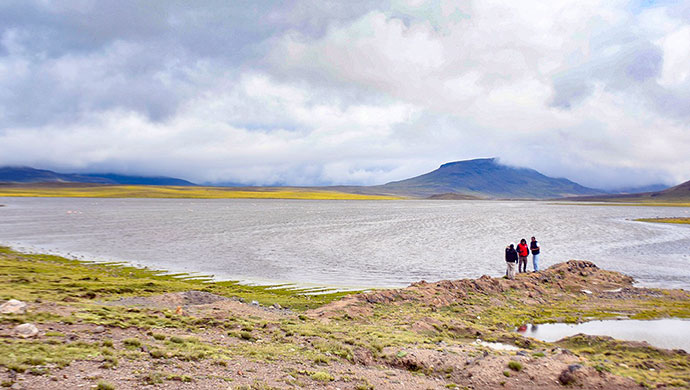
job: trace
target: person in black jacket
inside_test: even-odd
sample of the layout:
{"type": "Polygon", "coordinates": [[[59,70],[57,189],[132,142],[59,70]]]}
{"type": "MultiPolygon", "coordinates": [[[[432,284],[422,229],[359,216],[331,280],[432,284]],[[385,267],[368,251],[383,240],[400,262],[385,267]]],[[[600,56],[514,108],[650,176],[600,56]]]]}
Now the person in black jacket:
{"type": "Polygon", "coordinates": [[[518,254],[513,243],[512,243],[505,249],[505,260],[507,265],[507,269],[506,273],[507,277],[511,280],[515,278],[516,270],[516,264],[518,260],[518,254]]]}
{"type": "Polygon", "coordinates": [[[534,236],[532,238],[531,236],[530,250],[532,254],[533,258],[533,264],[534,272],[538,272],[539,270],[539,261],[540,247],[538,242],[534,236]]]}

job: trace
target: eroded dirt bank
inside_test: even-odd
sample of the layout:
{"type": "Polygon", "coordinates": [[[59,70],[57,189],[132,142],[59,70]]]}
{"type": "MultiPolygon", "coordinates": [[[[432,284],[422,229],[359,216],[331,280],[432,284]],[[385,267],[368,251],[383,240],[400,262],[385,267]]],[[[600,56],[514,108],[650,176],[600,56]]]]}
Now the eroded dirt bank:
{"type": "Polygon", "coordinates": [[[472,280],[415,283],[408,288],[347,295],[306,296],[287,289],[269,289],[173,278],[155,272],[124,267],[74,262],[52,256],[26,255],[4,249],[0,251],[0,305],[14,298],[27,305],[15,313],[0,314],[0,383],[18,389],[100,388],[105,389],[282,389],[305,388],[350,389],[487,389],[580,388],[625,389],[642,387],[690,386],[690,357],[683,351],[660,350],[643,343],[622,342],[602,337],[575,336],[555,343],[543,343],[512,331],[519,324],[611,318],[690,317],[690,296],[687,291],[635,288],[631,277],[600,269],[588,261],[570,261],[533,274],[521,274],[514,281],[486,276],[472,280]],[[26,323],[36,327],[36,335],[27,328],[17,331],[17,326],[26,323]]]}

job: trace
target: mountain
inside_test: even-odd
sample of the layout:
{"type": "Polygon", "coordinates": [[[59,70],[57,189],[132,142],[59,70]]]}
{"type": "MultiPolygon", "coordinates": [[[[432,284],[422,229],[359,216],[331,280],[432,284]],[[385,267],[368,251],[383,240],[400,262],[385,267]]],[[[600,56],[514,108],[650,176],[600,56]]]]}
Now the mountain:
{"type": "Polygon", "coordinates": [[[656,191],[632,194],[622,194],[598,196],[584,196],[569,198],[567,200],[597,202],[605,202],[658,203],[690,203],[690,180],[679,185],[660,191],[656,191]]]}
{"type": "Polygon", "coordinates": [[[564,178],[552,178],[544,175],[533,169],[511,167],[501,164],[494,158],[452,162],[444,164],[434,171],[409,179],[392,182],[379,186],[370,187],[384,193],[415,197],[437,197],[442,194],[447,198],[451,194],[460,194],[487,198],[536,199],[555,198],[568,196],[605,194],[602,191],[585,187],[564,178]]]}
{"type": "Polygon", "coordinates": [[[659,192],[665,190],[669,188],[669,186],[664,184],[654,184],[650,185],[635,187],[630,187],[618,188],[614,190],[608,192],[619,194],[632,194],[652,192],[659,192]]]}
{"type": "Polygon", "coordinates": [[[161,185],[184,186],[193,186],[195,184],[185,180],[168,177],[157,177],[131,176],[107,173],[105,174],[66,174],[54,172],[49,170],[37,169],[29,167],[0,167],[0,182],[19,183],[83,183],[119,185],[161,185]]]}

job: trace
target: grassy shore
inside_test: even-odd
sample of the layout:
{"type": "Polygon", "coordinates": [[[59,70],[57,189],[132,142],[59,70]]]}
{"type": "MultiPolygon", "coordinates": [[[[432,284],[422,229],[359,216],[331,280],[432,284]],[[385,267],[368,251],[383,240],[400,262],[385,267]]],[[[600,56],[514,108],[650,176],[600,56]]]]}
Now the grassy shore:
{"type": "Polygon", "coordinates": [[[331,200],[374,200],[399,199],[399,197],[380,195],[367,195],[317,189],[286,187],[212,187],[190,186],[153,186],[119,185],[40,185],[28,186],[9,185],[0,187],[0,197],[66,197],[89,198],[179,198],[202,199],[308,199],[331,200]]]}
{"type": "Polygon", "coordinates": [[[0,247],[0,302],[15,298],[30,304],[27,313],[0,315],[0,384],[7,387],[17,383],[27,388],[72,388],[95,385],[99,388],[134,389],[147,384],[180,388],[223,388],[238,390],[295,388],[387,389],[408,388],[557,388],[566,382],[590,388],[627,388],[640,385],[690,386],[690,358],[685,352],[660,350],[641,343],[620,342],[607,338],[575,336],[556,343],[544,343],[513,332],[515,327],[525,323],[565,322],[622,317],[644,319],[672,317],[690,318],[690,293],[683,291],[632,288],[632,278],[597,268],[590,263],[574,261],[558,265],[537,274],[520,274],[515,281],[485,277],[475,280],[418,283],[405,289],[311,295],[288,287],[243,286],[233,282],[217,282],[120,265],[83,262],[52,256],[20,253],[0,247]],[[31,322],[39,328],[39,336],[25,339],[12,336],[16,325],[31,322]],[[478,337],[487,342],[500,342],[519,348],[521,352],[497,350],[475,342],[478,337]],[[560,377],[572,369],[572,383],[560,377]]]}
{"type": "Polygon", "coordinates": [[[646,222],[659,223],[683,224],[690,224],[690,218],[678,217],[676,218],[644,218],[636,219],[636,221],[646,222]]]}
{"type": "Polygon", "coordinates": [[[590,202],[588,201],[574,202],[553,202],[550,204],[561,205],[591,206],[624,206],[641,207],[639,206],[648,207],[690,207],[690,202],[685,201],[675,202],[656,202],[652,201],[640,202],[607,201],[590,202]]]}

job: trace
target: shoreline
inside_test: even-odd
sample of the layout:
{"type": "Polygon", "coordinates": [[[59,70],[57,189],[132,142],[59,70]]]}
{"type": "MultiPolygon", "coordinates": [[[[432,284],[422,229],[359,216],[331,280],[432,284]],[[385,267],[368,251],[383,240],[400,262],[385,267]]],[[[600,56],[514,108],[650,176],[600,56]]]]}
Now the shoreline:
{"type": "Polygon", "coordinates": [[[309,296],[293,290],[179,278],[129,266],[83,262],[49,255],[24,254],[0,247],[0,265],[7,271],[0,274],[0,304],[13,298],[27,303],[26,314],[0,314],[0,381],[21,388],[40,388],[109,385],[117,389],[135,389],[143,385],[195,389],[228,388],[232,389],[315,388],[370,389],[423,388],[562,388],[563,384],[618,389],[641,385],[690,386],[690,357],[686,352],[656,349],[645,343],[619,341],[603,337],[577,335],[550,344],[515,333],[513,328],[526,323],[571,322],[624,317],[636,319],[690,318],[690,292],[633,287],[631,277],[601,269],[587,261],[571,261],[553,266],[537,274],[520,274],[515,281],[492,277],[433,282],[417,282],[405,288],[309,296]],[[24,339],[16,336],[16,325],[32,322],[39,334],[24,339]],[[495,349],[493,344],[513,346],[508,350],[495,349]]]}
{"type": "Polygon", "coordinates": [[[664,218],[658,217],[660,218],[643,218],[635,219],[635,221],[643,222],[656,223],[679,224],[690,224],[690,217],[676,217],[664,218]]]}

